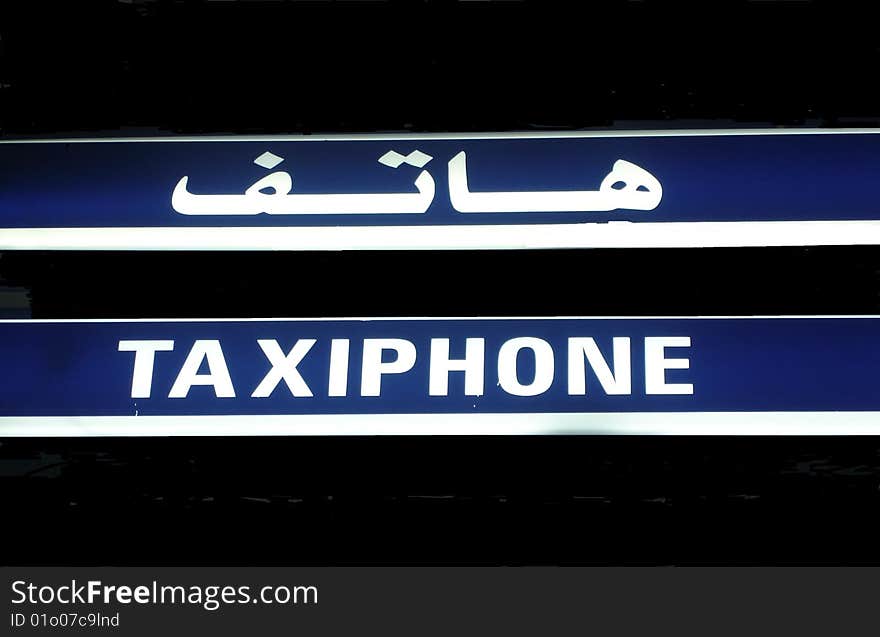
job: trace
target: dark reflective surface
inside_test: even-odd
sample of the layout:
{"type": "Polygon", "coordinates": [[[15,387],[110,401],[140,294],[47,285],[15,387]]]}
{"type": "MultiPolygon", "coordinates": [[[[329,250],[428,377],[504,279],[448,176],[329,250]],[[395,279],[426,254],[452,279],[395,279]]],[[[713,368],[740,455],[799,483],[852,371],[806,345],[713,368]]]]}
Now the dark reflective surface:
{"type": "Polygon", "coordinates": [[[811,439],[482,439],[349,439],[18,440],[4,442],[0,451],[6,543],[4,562],[89,564],[148,563],[236,564],[433,562],[476,563],[690,563],[877,562],[878,446],[875,440],[811,439]]]}

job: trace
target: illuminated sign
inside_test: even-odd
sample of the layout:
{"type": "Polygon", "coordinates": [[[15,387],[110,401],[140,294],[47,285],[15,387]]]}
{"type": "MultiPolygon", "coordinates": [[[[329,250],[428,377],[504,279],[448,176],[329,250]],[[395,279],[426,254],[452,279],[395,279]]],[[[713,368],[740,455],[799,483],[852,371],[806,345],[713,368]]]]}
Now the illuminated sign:
{"type": "Polygon", "coordinates": [[[537,434],[880,434],[880,317],[582,318],[481,318],[427,319],[0,321],[0,435],[144,435],[537,434]]]}
{"type": "Polygon", "coordinates": [[[408,249],[835,245],[880,243],[880,205],[875,186],[880,170],[880,136],[873,130],[763,130],[489,134],[479,135],[369,135],[349,137],[253,137],[19,141],[0,142],[0,249],[408,249]]]}

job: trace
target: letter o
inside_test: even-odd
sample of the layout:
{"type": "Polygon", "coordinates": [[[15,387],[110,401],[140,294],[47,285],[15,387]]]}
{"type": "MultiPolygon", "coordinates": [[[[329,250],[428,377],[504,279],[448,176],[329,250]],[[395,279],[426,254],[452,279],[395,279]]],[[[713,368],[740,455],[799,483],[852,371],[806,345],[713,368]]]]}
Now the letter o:
{"type": "Polygon", "coordinates": [[[498,357],[498,372],[499,384],[504,391],[512,395],[521,396],[535,396],[546,392],[552,385],[554,378],[554,354],[551,345],[542,339],[531,337],[517,337],[509,340],[502,344],[498,357]],[[530,384],[524,384],[520,383],[517,372],[517,361],[519,353],[524,349],[531,349],[535,358],[535,375],[530,384]]]}

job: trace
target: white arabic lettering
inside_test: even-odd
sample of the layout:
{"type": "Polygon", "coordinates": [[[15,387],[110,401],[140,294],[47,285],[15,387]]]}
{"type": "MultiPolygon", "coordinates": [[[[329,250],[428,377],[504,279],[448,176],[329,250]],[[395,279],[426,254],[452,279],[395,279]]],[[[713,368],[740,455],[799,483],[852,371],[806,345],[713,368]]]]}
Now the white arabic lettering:
{"type": "MultiPolygon", "coordinates": [[[[246,189],[244,195],[201,195],[188,192],[188,176],[181,177],[172,194],[172,206],[175,211],[187,215],[257,215],[262,213],[274,215],[357,214],[418,214],[426,212],[434,198],[435,183],[428,170],[422,170],[414,181],[417,193],[299,194],[290,194],[293,186],[290,174],[283,171],[277,171],[265,176],[246,189]]],[[[430,161],[431,157],[418,151],[405,157],[395,166],[389,163],[394,156],[391,151],[380,158],[380,163],[394,167],[405,164],[422,167],[430,161]]]]}
{"type": "MultiPolygon", "coordinates": [[[[414,181],[417,192],[337,194],[292,194],[293,180],[287,171],[275,171],[259,179],[239,195],[194,194],[188,191],[188,176],[182,177],[175,186],[172,196],[172,207],[176,212],[187,215],[292,215],[421,214],[427,212],[435,197],[435,181],[429,172],[423,168],[414,181]]],[[[448,177],[450,201],[456,211],[463,213],[555,212],[600,212],[624,209],[650,211],[658,206],[662,198],[662,186],[654,176],[639,166],[619,158],[595,191],[549,191],[471,192],[468,185],[466,152],[461,151],[448,162],[448,177]]],[[[379,163],[395,169],[405,164],[422,169],[433,157],[417,150],[406,155],[390,150],[378,159],[379,163]]],[[[282,162],[282,158],[267,151],[254,160],[255,164],[270,170],[282,162]]]]}
{"type": "Polygon", "coordinates": [[[598,191],[529,191],[507,192],[470,192],[468,186],[466,155],[462,150],[449,161],[448,168],[450,200],[455,211],[466,213],[523,212],[590,212],[609,211],[617,209],[652,210],[658,206],[662,197],[662,188],[658,180],[647,171],[630,162],[620,159],[615,162],[610,173],[602,180],[598,191]],[[615,188],[621,182],[623,187],[615,188]]]}

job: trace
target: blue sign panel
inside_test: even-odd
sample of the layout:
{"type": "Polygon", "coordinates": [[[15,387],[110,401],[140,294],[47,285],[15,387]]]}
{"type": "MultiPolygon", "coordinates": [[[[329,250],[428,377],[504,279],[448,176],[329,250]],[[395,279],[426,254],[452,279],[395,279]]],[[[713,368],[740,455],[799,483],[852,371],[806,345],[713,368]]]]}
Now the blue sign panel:
{"type": "Polygon", "coordinates": [[[771,317],[759,318],[350,319],[306,320],[0,322],[0,435],[205,433],[409,433],[880,433],[880,317],[771,317]]]}
{"type": "Polygon", "coordinates": [[[741,131],[403,136],[139,139],[0,142],[0,249],[76,248],[85,249],[278,249],[716,246],[880,243],[880,202],[875,191],[880,169],[880,135],[872,131],[745,130],[741,131]]]}

